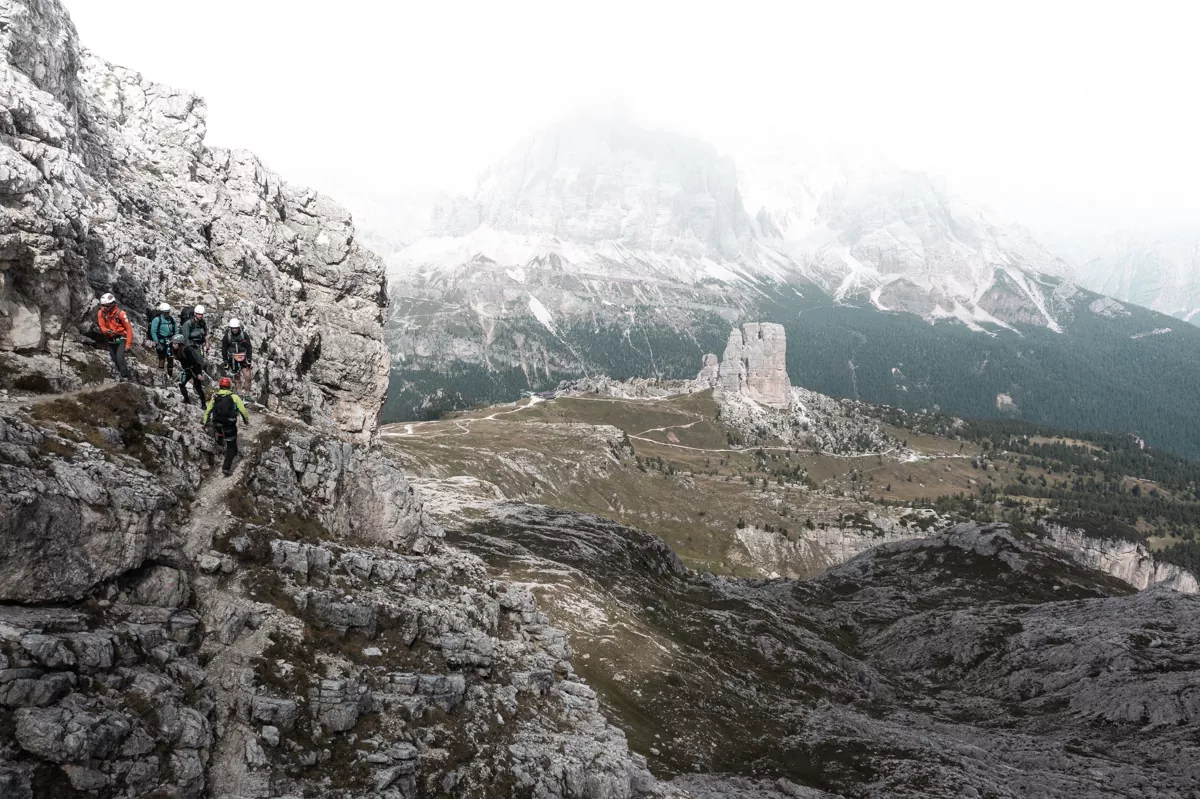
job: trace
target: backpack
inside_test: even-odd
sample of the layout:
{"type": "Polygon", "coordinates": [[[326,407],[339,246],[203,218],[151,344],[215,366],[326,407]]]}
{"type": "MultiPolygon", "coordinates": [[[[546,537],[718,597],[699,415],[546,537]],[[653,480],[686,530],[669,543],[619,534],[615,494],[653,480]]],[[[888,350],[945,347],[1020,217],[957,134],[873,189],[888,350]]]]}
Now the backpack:
{"type": "Polygon", "coordinates": [[[225,427],[236,426],[238,415],[237,407],[233,399],[231,394],[219,394],[215,397],[211,414],[211,418],[214,424],[221,427],[225,427]]]}
{"type": "Polygon", "coordinates": [[[189,343],[193,343],[206,341],[208,336],[208,328],[206,320],[198,320],[188,317],[183,323],[181,329],[184,335],[189,339],[189,343]],[[198,330],[203,332],[200,336],[194,335],[198,330]]]}
{"type": "Polygon", "coordinates": [[[240,333],[236,338],[231,335],[229,330],[227,329],[223,337],[222,346],[222,350],[226,352],[232,349],[232,353],[241,353],[246,351],[246,347],[250,342],[248,334],[245,328],[242,328],[240,333]]]}
{"type": "Polygon", "coordinates": [[[148,319],[146,329],[146,338],[152,341],[154,340],[153,333],[154,322],[162,313],[156,310],[153,310],[148,313],[148,319]]]}
{"type": "Polygon", "coordinates": [[[186,370],[191,371],[193,375],[198,376],[205,366],[205,361],[202,350],[199,346],[186,342],[179,349],[179,358],[181,366],[186,370]]]}

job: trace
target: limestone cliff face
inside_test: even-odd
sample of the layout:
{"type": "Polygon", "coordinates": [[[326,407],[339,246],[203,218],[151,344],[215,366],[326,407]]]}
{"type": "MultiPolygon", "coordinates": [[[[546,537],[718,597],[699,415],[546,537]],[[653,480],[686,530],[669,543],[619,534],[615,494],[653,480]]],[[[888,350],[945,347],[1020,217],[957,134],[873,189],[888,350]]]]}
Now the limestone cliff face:
{"type": "Polygon", "coordinates": [[[1044,528],[1048,536],[1047,542],[1068,554],[1078,563],[1110,574],[1140,590],[1155,587],[1163,587],[1190,594],[1200,593],[1200,586],[1192,573],[1173,564],[1157,561],[1145,545],[1126,540],[1094,538],[1082,531],[1055,524],[1046,524],[1044,528]]]}
{"type": "Polygon", "coordinates": [[[764,405],[776,408],[788,408],[791,402],[791,387],[786,368],[786,333],[783,325],[772,323],[746,323],[741,330],[731,329],[723,357],[718,364],[715,355],[705,355],[698,380],[725,391],[744,395],[764,405]]]}
{"type": "Polygon", "coordinates": [[[60,0],[1,0],[0,72],[0,352],[12,370],[40,373],[66,389],[79,383],[72,373],[62,378],[46,355],[66,345],[67,363],[79,371],[94,355],[78,339],[92,327],[97,295],[112,290],[140,328],[146,309],[166,299],[176,307],[203,303],[215,333],[231,315],[241,318],[256,341],[258,401],[302,420],[365,435],[374,431],[378,406],[386,391],[388,359],[381,337],[386,295],[382,262],[357,244],[349,213],[321,195],[286,183],[249,152],[205,147],[206,107],[200,97],[152,82],[83,50],[60,0]]]}

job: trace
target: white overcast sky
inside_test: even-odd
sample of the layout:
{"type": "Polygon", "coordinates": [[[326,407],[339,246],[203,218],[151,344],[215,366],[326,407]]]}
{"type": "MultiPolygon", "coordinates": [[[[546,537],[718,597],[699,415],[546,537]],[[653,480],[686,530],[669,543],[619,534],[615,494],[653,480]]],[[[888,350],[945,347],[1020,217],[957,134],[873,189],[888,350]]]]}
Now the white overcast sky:
{"type": "Polygon", "coordinates": [[[582,107],[619,105],[638,121],[701,136],[733,154],[760,141],[835,141],[884,153],[900,164],[945,175],[952,190],[1035,228],[1200,226],[1200,2],[789,2],[504,2],[241,0],[65,0],[86,46],[110,60],[137,69],[153,79],[196,90],[208,100],[210,144],[251,148],[288,179],[341,195],[387,197],[414,188],[466,188],[483,168],[532,130],[582,107]]]}

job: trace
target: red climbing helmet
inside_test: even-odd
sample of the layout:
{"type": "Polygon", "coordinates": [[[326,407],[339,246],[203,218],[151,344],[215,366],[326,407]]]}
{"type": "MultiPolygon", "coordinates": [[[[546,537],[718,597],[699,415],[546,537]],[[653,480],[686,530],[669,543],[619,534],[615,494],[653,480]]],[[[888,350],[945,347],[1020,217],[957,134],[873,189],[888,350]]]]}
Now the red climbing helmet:
{"type": "Polygon", "coordinates": [[[219,387],[223,389],[230,388],[232,387],[232,383],[230,377],[222,377],[219,382],[219,387]]]}

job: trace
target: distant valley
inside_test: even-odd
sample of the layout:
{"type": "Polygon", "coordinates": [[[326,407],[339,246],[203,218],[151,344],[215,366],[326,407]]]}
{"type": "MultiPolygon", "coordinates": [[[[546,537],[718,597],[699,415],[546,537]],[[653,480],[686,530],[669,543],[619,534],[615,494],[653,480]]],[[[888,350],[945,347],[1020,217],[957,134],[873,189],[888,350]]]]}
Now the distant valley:
{"type": "Polygon", "coordinates": [[[969,418],[1011,418],[1072,429],[1136,434],[1150,442],[1188,455],[1200,455],[1200,397],[1190,388],[1200,384],[1200,330],[1175,318],[1087,290],[1069,278],[1076,267],[1050,253],[1028,232],[958,200],[928,176],[879,167],[864,169],[838,163],[742,167],[703,142],[614,120],[580,117],[555,125],[523,143],[483,175],[474,197],[445,197],[430,206],[423,236],[415,237],[412,207],[403,209],[403,237],[375,237],[388,260],[392,300],[387,336],[393,364],[385,421],[425,420],[449,410],[505,401],[584,376],[690,378],[701,355],[721,348],[731,326],[751,319],[783,323],[792,342],[787,369],[794,383],[828,394],[918,411],[941,411],[969,418]]]}
{"type": "MultiPolygon", "coordinates": [[[[1105,570],[1142,588],[1161,582],[1195,592],[1195,578],[1184,570],[1200,568],[1200,472],[1194,463],[1148,448],[1132,436],[1085,437],[1010,421],[966,423],[948,416],[913,414],[791,388],[788,406],[775,410],[719,386],[714,390],[703,381],[583,381],[546,400],[538,397],[430,422],[398,424],[384,430],[385,443],[407,470],[424,475],[417,482],[436,518],[450,529],[464,528],[515,503],[530,503],[597,515],[659,535],[692,569],[736,576],[809,577],[882,543],[916,538],[958,522],[1003,522],[1059,545],[1086,565],[1105,570]]],[[[757,352],[746,362],[763,363],[757,352]]]]}

